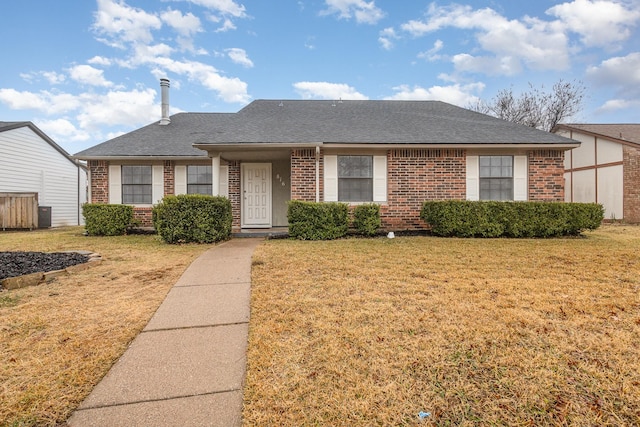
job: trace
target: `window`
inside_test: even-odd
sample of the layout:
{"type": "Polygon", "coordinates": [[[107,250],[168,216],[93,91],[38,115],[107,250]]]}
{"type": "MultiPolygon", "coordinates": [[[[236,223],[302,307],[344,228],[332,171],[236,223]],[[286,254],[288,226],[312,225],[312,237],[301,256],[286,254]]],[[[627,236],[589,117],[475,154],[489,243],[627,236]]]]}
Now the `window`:
{"type": "Polygon", "coordinates": [[[212,165],[189,165],[187,168],[187,194],[201,194],[212,195],[212,165]]]}
{"type": "Polygon", "coordinates": [[[122,174],[122,203],[127,204],[152,204],[152,166],[148,166],[122,166],[121,172],[122,174]]]}
{"type": "Polygon", "coordinates": [[[479,196],[480,200],[514,200],[513,162],[513,156],[479,156],[479,196]]]}
{"type": "Polygon", "coordinates": [[[360,156],[348,155],[346,156],[338,156],[338,200],[354,202],[373,201],[373,156],[360,156]]]}

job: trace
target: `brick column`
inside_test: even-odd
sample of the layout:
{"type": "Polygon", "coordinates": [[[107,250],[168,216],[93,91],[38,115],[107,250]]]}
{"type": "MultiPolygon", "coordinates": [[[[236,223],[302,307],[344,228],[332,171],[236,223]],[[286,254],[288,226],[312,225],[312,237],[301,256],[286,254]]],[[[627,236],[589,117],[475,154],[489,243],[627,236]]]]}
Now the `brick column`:
{"type": "Polygon", "coordinates": [[[229,197],[232,208],[232,227],[238,230],[241,226],[241,204],[240,167],[240,162],[236,161],[229,163],[228,179],[229,191],[229,197]]]}
{"type": "Polygon", "coordinates": [[[558,150],[533,150],[528,153],[528,177],[529,195],[528,199],[532,201],[564,201],[564,151],[558,150]]]}
{"type": "Polygon", "coordinates": [[[175,195],[175,165],[173,161],[169,160],[164,160],[164,168],[163,172],[164,178],[164,195],[175,195]]]}
{"type": "Polygon", "coordinates": [[[109,185],[108,176],[109,162],[102,160],[88,160],[89,175],[91,190],[91,203],[101,203],[105,204],[109,203],[109,185]]]}
{"type": "Polygon", "coordinates": [[[640,149],[629,146],[623,146],[623,216],[625,222],[636,223],[640,223],[640,149]]]}
{"type": "MultiPolygon", "coordinates": [[[[302,201],[316,201],[316,151],[314,147],[313,149],[293,149],[290,156],[291,166],[291,199],[302,201]]],[[[323,154],[321,150],[319,156],[319,171],[318,180],[320,201],[323,201],[323,154]]]]}

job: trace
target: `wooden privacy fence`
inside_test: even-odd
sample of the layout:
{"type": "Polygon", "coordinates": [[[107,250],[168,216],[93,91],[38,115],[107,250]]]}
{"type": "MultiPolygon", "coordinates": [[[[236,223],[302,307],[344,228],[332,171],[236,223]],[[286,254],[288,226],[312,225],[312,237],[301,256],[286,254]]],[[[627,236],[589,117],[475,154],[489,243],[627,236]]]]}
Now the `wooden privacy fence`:
{"type": "Polygon", "coordinates": [[[2,230],[9,229],[34,229],[38,227],[38,193],[0,193],[0,226],[2,230]]]}

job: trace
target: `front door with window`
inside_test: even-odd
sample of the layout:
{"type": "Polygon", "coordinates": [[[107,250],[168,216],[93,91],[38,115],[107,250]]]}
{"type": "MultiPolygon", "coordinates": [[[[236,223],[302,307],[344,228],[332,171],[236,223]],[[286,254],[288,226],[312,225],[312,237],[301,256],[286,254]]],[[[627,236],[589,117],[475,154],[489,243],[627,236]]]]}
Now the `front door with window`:
{"type": "Polygon", "coordinates": [[[271,198],[271,163],[241,163],[242,187],[242,227],[247,228],[270,228],[272,219],[271,198]]]}

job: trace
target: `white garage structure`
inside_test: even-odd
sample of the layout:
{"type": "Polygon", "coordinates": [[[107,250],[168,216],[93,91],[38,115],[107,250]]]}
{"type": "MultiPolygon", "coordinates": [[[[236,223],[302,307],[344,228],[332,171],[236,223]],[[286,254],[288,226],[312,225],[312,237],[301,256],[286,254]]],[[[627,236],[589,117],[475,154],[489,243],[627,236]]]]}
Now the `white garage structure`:
{"type": "Polygon", "coordinates": [[[70,155],[31,122],[0,122],[0,191],[6,204],[2,209],[8,217],[8,206],[23,195],[34,194],[38,205],[50,213],[50,225],[54,227],[76,225],[82,225],[81,205],[87,201],[87,178],[86,167],[78,161],[71,159],[70,155]]]}

